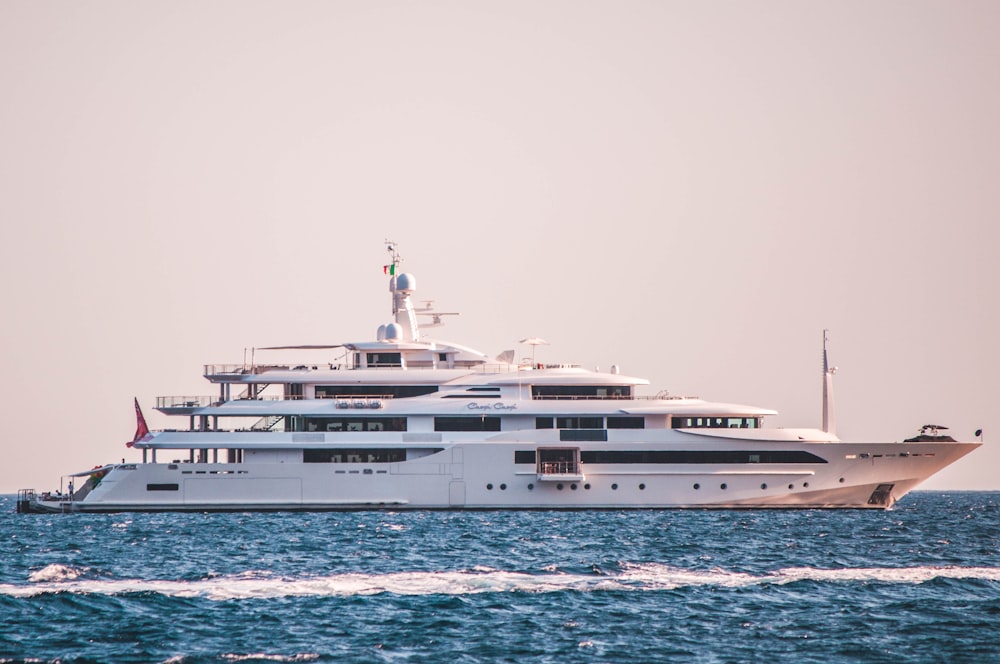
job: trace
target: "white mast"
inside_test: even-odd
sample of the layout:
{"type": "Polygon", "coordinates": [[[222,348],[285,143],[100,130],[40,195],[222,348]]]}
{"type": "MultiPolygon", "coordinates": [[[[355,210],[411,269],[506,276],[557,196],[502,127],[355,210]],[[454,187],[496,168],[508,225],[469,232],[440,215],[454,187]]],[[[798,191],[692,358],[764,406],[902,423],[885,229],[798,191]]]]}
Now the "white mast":
{"type": "Polygon", "coordinates": [[[827,345],[828,341],[828,329],[823,329],[823,385],[822,396],[823,400],[822,409],[822,430],[835,436],[835,422],[833,398],[833,375],[837,372],[837,367],[830,367],[828,359],[827,345]]]}
{"type": "Polygon", "coordinates": [[[415,280],[411,274],[399,274],[399,267],[402,260],[393,241],[386,240],[386,247],[391,259],[391,263],[384,268],[390,276],[389,289],[393,296],[393,303],[392,310],[394,322],[398,327],[403,340],[410,341],[417,341],[420,337],[415,311],[410,296],[415,289],[415,280]]]}

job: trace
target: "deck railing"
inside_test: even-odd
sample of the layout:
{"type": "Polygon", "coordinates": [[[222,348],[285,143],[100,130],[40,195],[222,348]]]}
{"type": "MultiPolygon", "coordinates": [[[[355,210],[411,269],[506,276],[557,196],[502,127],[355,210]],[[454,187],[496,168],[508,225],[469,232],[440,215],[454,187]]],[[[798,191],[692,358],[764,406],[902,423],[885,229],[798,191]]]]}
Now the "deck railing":
{"type": "MultiPolygon", "coordinates": [[[[180,396],[157,396],[155,409],[176,408],[198,408],[221,405],[224,402],[216,396],[199,395],[197,396],[184,395],[180,396]]],[[[238,397],[230,399],[230,401],[272,401],[283,400],[282,395],[260,395],[256,398],[238,397]]],[[[287,397],[291,399],[295,398],[300,399],[303,397],[287,397]]]]}
{"type": "Polygon", "coordinates": [[[196,396],[182,395],[180,396],[157,396],[155,409],[189,407],[206,407],[218,404],[218,397],[210,396],[196,396]]]}
{"type": "Polygon", "coordinates": [[[555,461],[553,462],[541,462],[539,472],[546,475],[567,474],[578,474],[578,464],[574,461],[555,461]]]}

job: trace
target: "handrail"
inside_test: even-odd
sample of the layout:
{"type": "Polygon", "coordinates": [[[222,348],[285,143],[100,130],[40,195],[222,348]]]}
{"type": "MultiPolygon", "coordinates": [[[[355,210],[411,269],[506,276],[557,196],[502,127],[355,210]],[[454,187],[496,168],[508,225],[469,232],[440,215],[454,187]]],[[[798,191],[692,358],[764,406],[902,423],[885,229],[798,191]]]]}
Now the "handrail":
{"type": "Polygon", "coordinates": [[[538,395],[532,394],[532,400],[631,400],[635,397],[630,396],[618,395],[538,395]]]}
{"type": "Polygon", "coordinates": [[[215,405],[218,403],[217,397],[211,396],[195,396],[184,395],[180,396],[157,396],[155,409],[186,407],[205,407],[215,405]]]}
{"type": "Polygon", "coordinates": [[[204,367],[203,376],[209,376],[227,374],[240,374],[253,373],[246,364],[206,364],[204,367]]]}
{"type": "Polygon", "coordinates": [[[360,400],[367,399],[384,399],[388,400],[393,398],[393,394],[376,394],[339,394],[335,395],[325,394],[319,394],[314,397],[317,399],[328,399],[351,400],[356,399],[360,400]]]}
{"type": "MultiPolygon", "coordinates": [[[[185,395],[181,396],[157,396],[155,409],[174,408],[199,408],[223,405],[224,401],[215,396],[204,396],[206,395],[192,396],[185,395]]],[[[259,395],[255,398],[238,397],[228,400],[231,402],[254,401],[274,401],[285,400],[281,395],[259,395]]],[[[289,397],[289,400],[302,397],[289,397]]]]}
{"type": "Polygon", "coordinates": [[[317,370],[321,368],[332,370],[343,370],[352,368],[342,363],[318,362],[301,364],[268,364],[264,365],[228,364],[203,364],[203,377],[222,376],[257,375],[272,371],[317,370]]]}
{"type": "Polygon", "coordinates": [[[540,467],[540,473],[548,475],[561,474],[578,474],[578,464],[574,461],[556,461],[554,462],[541,462],[540,467]]]}

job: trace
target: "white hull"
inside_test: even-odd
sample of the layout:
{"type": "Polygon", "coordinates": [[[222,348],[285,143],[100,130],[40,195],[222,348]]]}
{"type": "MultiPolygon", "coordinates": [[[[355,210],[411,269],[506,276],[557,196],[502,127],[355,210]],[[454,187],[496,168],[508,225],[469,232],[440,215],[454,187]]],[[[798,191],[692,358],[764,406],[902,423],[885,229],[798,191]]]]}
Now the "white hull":
{"type": "MultiPolygon", "coordinates": [[[[827,463],[711,465],[703,464],[597,464],[581,467],[579,475],[541,477],[534,466],[512,463],[514,450],[528,447],[522,443],[459,444],[413,462],[345,464],[270,463],[238,464],[125,464],[114,467],[95,489],[79,500],[34,500],[30,511],[77,512],[155,511],[214,511],[414,509],[595,509],[652,508],[888,508],[933,473],[976,448],[978,443],[817,443],[794,446],[823,458],[827,463]]],[[[749,450],[767,450],[767,442],[739,445],[749,450]]],[[[605,442],[600,450],[615,449],[605,442]]],[[[635,448],[623,442],[618,448],[635,448]]]]}
{"type": "Polygon", "coordinates": [[[468,347],[423,336],[416,318],[430,315],[432,328],[447,314],[413,305],[414,276],[396,271],[402,259],[388,242],[393,322],[378,327],[375,341],[255,349],[271,351],[339,349],[335,362],[254,363],[205,365],[204,377],[218,388],[217,396],[159,397],[157,410],[187,421],[188,428],[150,432],[136,400],[137,431],[129,446],[142,451],[142,463],[112,464],[69,476],[67,496],[20,491],[18,512],[53,512],[416,509],[804,508],[887,508],[928,477],[979,446],[940,435],[941,425],[924,425],[919,436],[900,443],[843,443],[834,434],[830,368],[824,339],[823,430],[766,428],[764,422],[775,410],[668,395],[641,396],[637,391],[649,381],[620,374],[614,365],[607,374],[573,365],[536,363],[535,348],[548,342],[533,337],[520,341],[531,347],[531,358],[515,362],[513,349],[492,358],[468,347]]]}

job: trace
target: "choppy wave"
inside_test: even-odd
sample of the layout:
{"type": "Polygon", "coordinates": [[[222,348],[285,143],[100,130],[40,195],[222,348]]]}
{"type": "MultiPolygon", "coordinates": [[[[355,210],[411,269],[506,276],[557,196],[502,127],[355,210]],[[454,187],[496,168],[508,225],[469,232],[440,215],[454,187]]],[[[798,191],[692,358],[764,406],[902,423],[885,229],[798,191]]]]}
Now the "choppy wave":
{"type": "Polygon", "coordinates": [[[915,494],[891,512],[448,512],[245,514],[22,515],[13,513],[13,497],[0,498],[0,534],[6,556],[0,568],[0,664],[6,661],[112,661],[125,663],[222,664],[233,662],[724,661],[792,660],[806,664],[995,661],[1000,630],[1000,494],[915,494]]]}
{"type": "Polygon", "coordinates": [[[387,593],[402,596],[458,595],[516,592],[528,593],[667,590],[697,586],[712,586],[729,588],[808,581],[827,583],[854,583],[919,584],[939,579],[972,579],[1000,582],[1000,567],[936,567],[932,566],[825,569],[802,567],[783,568],[763,575],[717,569],[709,570],[682,569],[657,563],[622,564],[619,572],[585,574],[550,571],[539,573],[500,570],[478,567],[470,570],[448,571],[419,571],[378,574],[350,573],[321,576],[288,577],[258,571],[192,580],[172,580],[85,578],[87,569],[54,564],[32,573],[27,584],[0,584],[0,594],[17,598],[58,593],[112,595],[135,593],[153,593],[166,596],[215,600],[261,599],[318,596],[361,596],[387,593]]]}
{"type": "Polygon", "coordinates": [[[48,582],[62,582],[74,580],[89,572],[89,568],[83,567],[72,567],[67,565],[57,564],[51,564],[30,574],[28,580],[33,583],[48,582]]]}

